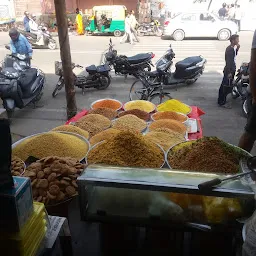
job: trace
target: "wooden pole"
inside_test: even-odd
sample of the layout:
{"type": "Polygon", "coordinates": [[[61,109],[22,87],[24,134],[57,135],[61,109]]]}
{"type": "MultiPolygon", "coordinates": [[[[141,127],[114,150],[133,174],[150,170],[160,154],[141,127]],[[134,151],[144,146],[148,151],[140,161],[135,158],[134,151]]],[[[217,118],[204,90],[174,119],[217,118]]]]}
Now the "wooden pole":
{"type": "Polygon", "coordinates": [[[60,48],[60,52],[63,69],[64,78],[65,84],[66,99],[67,111],[67,118],[69,119],[76,115],[77,111],[76,100],[75,95],[74,80],[72,68],[72,64],[71,57],[69,39],[68,30],[68,26],[66,12],[66,5],[65,0],[54,0],[56,16],[58,32],[60,48]]]}

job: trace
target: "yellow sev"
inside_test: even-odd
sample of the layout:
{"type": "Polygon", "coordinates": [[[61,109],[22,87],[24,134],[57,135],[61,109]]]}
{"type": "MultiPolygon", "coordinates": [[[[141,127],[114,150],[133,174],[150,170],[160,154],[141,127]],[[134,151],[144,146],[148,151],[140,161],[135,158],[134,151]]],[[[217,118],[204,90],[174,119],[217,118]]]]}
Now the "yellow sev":
{"type": "Polygon", "coordinates": [[[171,99],[167,101],[159,105],[158,104],[157,110],[160,111],[170,111],[179,112],[184,114],[188,114],[191,110],[191,108],[187,105],[183,103],[182,102],[175,99],[171,99]]]}

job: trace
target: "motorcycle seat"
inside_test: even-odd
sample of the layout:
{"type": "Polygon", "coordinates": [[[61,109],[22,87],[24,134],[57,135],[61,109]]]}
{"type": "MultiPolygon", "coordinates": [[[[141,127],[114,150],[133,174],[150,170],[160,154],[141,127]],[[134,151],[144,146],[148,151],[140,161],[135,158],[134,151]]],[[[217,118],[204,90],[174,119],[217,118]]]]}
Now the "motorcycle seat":
{"type": "Polygon", "coordinates": [[[95,65],[91,65],[87,67],[86,66],[86,71],[89,73],[96,73],[97,71],[97,67],[95,65]]]}
{"type": "Polygon", "coordinates": [[[185,58],[184,60],[177,62],[175,66],[176,66],[176,69],[184,69],[194,66],[198,63],[202,61],[203,59],[199,56],[193,56],[191,57],[185,58]]]}
{"type": "Polygon", "coordinates": [[[108,65],[104,64],[106,65],[101,65],[97,66],[97,72],[100,73],[105,73],[110,71],[110,69],[109,65],[108,65]]]}
{"type": "Polygon", "coordinates": [[[131,64],[138,64],[147,60],[151,58],[152,58],[152,54],[150,53],[141,53],[143,54],[138,54],[134,56],[130,57],[127,58],[128,62],[131,64]]]}

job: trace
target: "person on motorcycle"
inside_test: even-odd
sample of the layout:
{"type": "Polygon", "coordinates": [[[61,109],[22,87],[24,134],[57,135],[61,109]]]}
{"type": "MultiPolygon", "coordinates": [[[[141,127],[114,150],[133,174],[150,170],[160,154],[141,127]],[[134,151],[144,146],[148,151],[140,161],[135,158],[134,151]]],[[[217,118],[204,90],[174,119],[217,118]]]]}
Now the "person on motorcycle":
{"type": "Polygon", "coordinates": [[[29,16],[29,12],[25,11],[24,14],[23,25],[24,23],[24,28],[26,32],[30,32],[30,28],[29,23],[30,19],[29,16]]]}
{"type": "Polygon", "coordinates": [[[12,28],[9,32],[9,35],[11,39],[10,46],[12,54],[21,54],[28,55],[30,59],[32,58],[32,54],[33,52],[31,44],[28,41],[26,37],[19,33],[17,29],[16,28],[12,28]]]}
{"type": "Polygon", "coordinates": [[[130,13],[131,27],[131,32],[137,42],[139,42],[139,40],[137,36],[137,33],[136,28],[139,24],[136,19],[135,15],[134,15],[135,13],[133,9],[130,13]]]}
{"type": "Polygon", "coordinates": [[[231,108],[231,106],[227,105],[226,102],[227,95],[231,93],[232,91],[232,85],[236,70],[236,57],[240,48],[239,41],[239,35],[232,35],[230,38],[230,45],[226,48],[225,55],[225,60],[226,64],[222,74],[224,74],[223,79],[221,85],[219,89],[218,102],[219,106],[222,106],[227,108],[231,108]]]}
{"type": "Polygon", "coordinates": [[[256,30],[255,30],[253,38],[252,48],[251,52],[250,71],[249,75],[251,94],[252,92],[252,107],[248,115],[247,123],[245,127],[245,130],[243,134],[240,139],[239,144],[238,146],[243,149],[249,152],[252,150],[254,143],[256,139],[256,30]]]}
{"type": "Polygon", "coordinates": [[[37,35],[37,39],[38,45],[44,45],[43,39],[42,32],[39,28],[39,27],[36,21],[36,15],[32,14],[31,17],[31,18],[29,22],[30,29],[30,33],[37,35]]]}

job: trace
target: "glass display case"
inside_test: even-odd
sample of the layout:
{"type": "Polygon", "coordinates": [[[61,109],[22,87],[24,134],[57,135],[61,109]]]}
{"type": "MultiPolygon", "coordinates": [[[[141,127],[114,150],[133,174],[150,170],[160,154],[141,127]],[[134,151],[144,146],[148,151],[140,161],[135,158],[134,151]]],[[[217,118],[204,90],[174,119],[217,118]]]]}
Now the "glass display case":
{"type": "Polygon", "coordinates": [[[198,189],[198,184],[217,177],[224,178],[224,175],[208,174],[165,169],[134,168],[97,165],[89,165],[83,174],[78,179],[80,207],[82,220],[99,222],[132,223],[136,225],[173,225],[182,227],[186,226],[201,225],[206,225],[205,227],[219,224],[223,225],[236,223],[237,219],[250,216],[254,209],[254,194],[248,186],[239,180],[230,181],[222,184],[211,191],[202,191],[198,189]]]}

